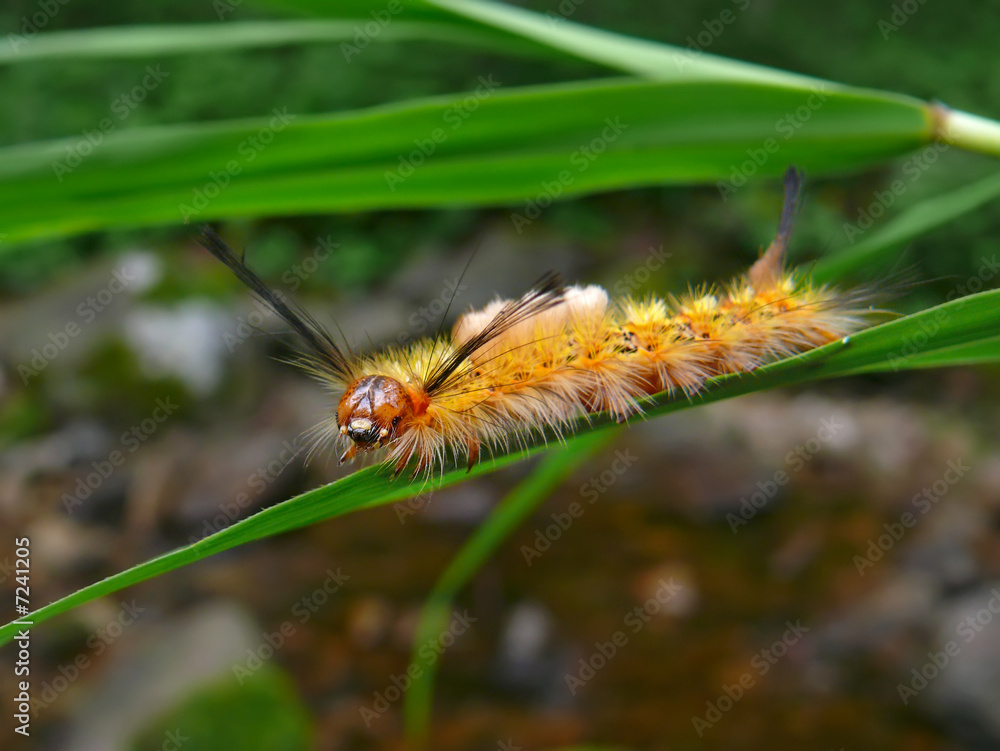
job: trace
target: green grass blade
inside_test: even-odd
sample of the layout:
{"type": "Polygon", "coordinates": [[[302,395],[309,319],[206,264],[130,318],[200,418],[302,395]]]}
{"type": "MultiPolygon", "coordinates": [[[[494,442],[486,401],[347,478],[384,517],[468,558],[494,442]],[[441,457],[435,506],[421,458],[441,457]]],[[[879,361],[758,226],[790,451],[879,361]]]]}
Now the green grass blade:
{"type": "MultiPolygon", "coordinates": [[[[616,34],[575,23],[554,12],[542,15],[507,4],[483,0],[412,0],[406,7],[407,11],[434,17],[434,11],[450,13],[453,18],[480,23],[484,29],[502,30],[577,58],[618,70],[657,80],[684,81],[716,80],[752,82],[810,90],[820,85],[828,89],[841,85],[789,72],[643,39],[616,34]]],[[[935,115],[936,129],[935,138],[967,150],[1000,157],[1000,122],[983,117],[938,106],[935,115]]],[[[319,16],[325,16],[329,5],[321,0],[272,0],[272,4],[319,16]]],[[[353,0],[353,4],[366,4],[361,0],[353,0]]]]}
{"type": "Polygon", "coordinates": [[[882,227],[854,245],[823,257],[815,266],[810,275],[814,280],[823,283],[845,278],[862,271],[868,272],[882,263],[902,245],[933,229],[939,227],[1000,197],[1000,172],[977,182],[920,202],[890,220],[882,227]]]}
{"type": "Polygon", "coordinates": [[[510,204],[522,219],[530,220],[534,208],[561,197],[644,185],[728,180],[737,167],[771,138],[780,149],[757,170],[758,175],[780,175],[791,162],[814,174],[855,169],[903,154],[927,142],[933,136],[927,107],[916,101],[846,90],[817,94],[758,84],[709,82],[672,84],[644,81],[607,79],[582,83],[497,90],[468,112],[462,94],[326,116],[297,116],[278,130],[275,118],[137,129],[112,133],[70,172],[56,176],[55,166],[80,147],[81,138],[0,148],[0,233],[7,234],[5,247],[21,241],[117,227],[201,221],[228,217],[494,204],[510,204]],[[796,130],[785,121],[802,108],[811,114],[796,130]]]}
{"type": "MultiPolygon", "coordinates": [[[[1000,362],[1000,338],[993,338],[927,352],[918,352],[910,356],[906,362],[906,369],[926,369],[947,366],[957,366],[986,365],[1000,362]]],[[[854,372],[875,372],[881,369],[875,366],[854,372]]]]}
{"type": "MultiPolygon", "coordinates": [[[[820,85],[827,89],[840,85],[793,73],[678,47],[620,35],[574,23],[558,16],[556,21],[514,6],[489,0],[424,0],[429,4],[500,29],[508,30],[586,60],[649,78],[667,80],[716,80],[757,82],[777,86],[792,86],[807,91],[820,85]]],[[[940,106],[936,109],[937,131],[935,138],[967,150],[1000,157],[1000,122],[940,106]]]]}
{"type": "MultiPolygon", "coordinates": [[[[74,593],[40,608],[22,619],[36,625],[82,604],[246,543],[303,527],[354,511],[406,499],[420,492],[423,487],[420,482],[391,481],[391,469],[370,466],[340,480],[270,507],[190,545],[174,550],[83,588],[74,593]]],[[[476,466],[466,475],[464,471],[453,471],[432,481],[434,488],[446,487],[478,475],[488,473],[519,460],[528,454],[511,454],[476,466]]],[[[12,623],[0,628],[0,645],[9,640],[19,627],[12,623]]]]}
{"type": "Polygon", "coordinates": [[[704,53],[695,54],[684,48],[617,34],[579,24],[564,18],[554,21],[550,18],[512,5],[481,0],[474,2],[463,0],[427,0],[428,4],[475,21],[512,32],[583,59],[625,72],[656,79],[681,80],[723,79],[730,81],[743,81],[814,88],[820,80],[775,69],[704,53]]]}
{"type": "Polygon", "coordinates": [[[438,580],[424,605],[414,639],[410,664],[420,666],[420,672],[405,695],[404,704],[404,719],[407,737],[418,747],[425,743],[430,721],[436,661],[423,658],[419,652],[421,645],[435,639],[447,626],[454,598],[511,533],[577,468],[608,444],[618,434],[614,429],[602,432],[582,435],[569,446],[558,449],[546,456],[530,475],[514,488],[475,531],[438,580]]]}
{"type": "MultiPolygon", "coordinates": [[[[0,39],[0,65],[43,60],[74,59],[122,59],[197,53],[213,53],[221,50],[259,48],[308,43],[353,42],[360,28],[372,21],[371,16],[330,8],[323,19],[254,21],[230,21],[208,24],[140,25],[42,33],[22,42],[14,35],[0,39]]],[[[374,38],[383,42],[415,39],[469,46],[479,51],[485,48],[519,54],[558,56],[556,52],[518,38],[466,24],[458,24],[445,17],[438,21],[418,21],[396,20],[374,38]]]]}
{"type": "MultiPolygon", "coordinates": [[[[460,0],[409,0],[397,17],[401,19],[454,24],[456,28],[501,34],[510,39],[518,39],[558,53],[562,56],[600,65],[615,70],[658,80],[711,80],[747,81],[799,87],[816,87],[818,79],[679,47],[614,33],[573,22],[560,15],[557,8],[545,15],[504,3],[460,0]]],[[[343,11],[341,2],[335,6],[321,0],[270,0],[263,5],[324,18],[343,11]]],[[[352,12],[364,15],[382,12],[386,6],[381,0],[352,0],[347,4],[352,12]]]]}
{"type": "MultiPolygon", "coordinates": [[[[961,364],[965,359],[961,345],[986,347],[1000,336],[1000,289],[959,299],[850,336],[849,344],[839,341],[796,357],[763,367],[751,374],[726,376],[711,380],[697,397],[686,399],[660,394],[644,402],[648,418],[761,390],[861,372],[889,371],[925,367],[926,360],[937,353],[936,365],[961,364]],[[951,358],[943,351],[953,348],[951,358]]],[[[466,477],[489,473],[545,449],[543,442],[529,448],[477,465],[468,476],[462,467],[448,471],[424,485],[390,480],[390,470],[378,467],[363,469],[339,481],[303,494],[262,511],[200,541],[114,575],[42,607],[23,619],[37,625],[84,603],[240,545],[306,526],[357,510],[405,499],[423,490],[447,486],[463,481],[466,477]]],[[[570,446],[595,434],[619,427],[611,420],[598,415],[591,423],[578,424],[579,434],[567,441],[570,446]]],[[[15,621],[0,628],[0,644],[10,641],[21,627],[15,621]]]]}

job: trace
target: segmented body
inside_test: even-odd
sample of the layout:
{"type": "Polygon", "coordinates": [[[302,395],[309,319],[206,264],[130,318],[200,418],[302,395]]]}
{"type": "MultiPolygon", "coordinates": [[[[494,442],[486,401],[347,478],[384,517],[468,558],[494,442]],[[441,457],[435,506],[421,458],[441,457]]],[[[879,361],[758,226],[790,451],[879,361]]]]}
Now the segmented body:
{"type": "Polygon", "coordinates": [[[783,269],[801,177],[791,168],[786,174],[786,198],[776,239],[746,274],[724,288],[705,288],[674,299],[623,299],[611,303],[604,289],[594,286],[565,288],[551,275],[518,300],[499,300],[461,317],[449,336],[359,357],[344,351],[315,319],[269,287],[210,230],[205,230],[204,246],[228,266],[248,287],[297,332],[307,346],[302,365],[341,395],[335,413],[317,427],[318,446],[326,438],[348,442],[340,461],[352,460],[358,453],[384,448],[397,473],[415,459],[415,474],[442,466],[450,455],[473,466],[484,448],[508,450],[534,432],[563,431],[581,417],[607,411],[620,420],[641,413],[641,397],[665,391],[694,395],[713,376],[752,371],[763,364],[815,348],[863,328],[870,313],[868,293],[813,286],[783,269]]]}
{"type": "Polygon", "coordinates": [[[494,318],[505,305],[516,305],[518,301],[499,301],[460,318],[449,340],[423,340],[403,349],[391,349],[360,359],[357,377],[386,376],[403,385],[416,408],[408,424],[387,443],[388,459],[401,467],[415,457],[419,468],[438,466],[449,456],[474,463],[482,445],[507,449],[535,431],[561,431],[585,415],[608,411],[620,420],[641,413],[640,398],[663,391],[696,394],[708,378],[728,373],[749,372],[763,364],[818,347],[863,327],[866,312],[837,290],[810,286],[785,273],[754,285],[749,274],[723,290],[707,289],[671,300],[627,298],[610,303],[605,290],[595,286],[568,288],[559,303],[513,326],[464,358],[450,384],[429,394],[425,375],[494,318]]]}

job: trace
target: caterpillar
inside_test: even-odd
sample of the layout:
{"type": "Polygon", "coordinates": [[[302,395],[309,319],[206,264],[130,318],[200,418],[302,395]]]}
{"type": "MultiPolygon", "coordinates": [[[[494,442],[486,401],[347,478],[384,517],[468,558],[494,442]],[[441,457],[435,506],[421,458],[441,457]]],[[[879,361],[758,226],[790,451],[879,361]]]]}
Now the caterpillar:
{"type": "Polygon", "coordinates": [[[346,444],[340,463],[382,448],[395,477],[415,460],[414,476],[442,467],[449,457],[471,469],[485,450],[508,450],[537,432],[561,437],[580,419],[606,411],[620,421],[642,414],[641,399],[663,391],[694,396],[712,376],[746,372],[846,336],[865,326],[872,312],[864,290],[844,291],[815,284],[785,269],[785,257],[801,187],[801,173],[790,167],[785,176],[785,196],[776,237],[746,273],[724,286],[703,286],[676,297],[626,297],[613,303],[601,286],[565,286],[556,274],[547,274],[519,299],[499,299],[459,317],[451,333],[365,355],[341,346],[313,316],[262,281],[209,227],[204,230],[201,243],[298,334],[306,348],[298,363],[339,397],[335,411],[316,427],[316,446],[332,441],[346,444]]]}

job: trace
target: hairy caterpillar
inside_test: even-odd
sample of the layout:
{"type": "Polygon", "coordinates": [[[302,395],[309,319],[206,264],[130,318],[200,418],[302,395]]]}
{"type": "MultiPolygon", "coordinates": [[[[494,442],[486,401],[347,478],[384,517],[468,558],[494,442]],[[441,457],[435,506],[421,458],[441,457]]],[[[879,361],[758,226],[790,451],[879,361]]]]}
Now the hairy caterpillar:
{"type": "Polygon", "coordinates": [[[612,303],[600,286],[564,286],[555,275],[547,275],[519,300],[498,300],[460,317],[451,334],[362,356],[340,348],[327,330],[310,315],[270,288],[208,228],[202,244],[301,336],[308,350],[300,363],[327,386],[342,392],[335,413],[317,427],[318,442],[331,439],[348,443],[340,462],[354,458],[358,453],[385,448],[397,475],[415,458],[414,476],[442,465],[449,454],[471,467],[479,460],[483,447],[508,449],[533,432],[547,428],[559,435],[578,418],[607,410],[620,421],[642,412],[639,399],[662,391],[695,394],[711,376],[753,371],[757,366],[823,345],[863,327],[869,314],[861,294],[814,286],[784,269],[784,259],[801,184],[799,172],[790,168],[785,178],[785,200],[776,238],[748,272],[722,288],[705,286],[676,298],[623,299],[612,303]]]}

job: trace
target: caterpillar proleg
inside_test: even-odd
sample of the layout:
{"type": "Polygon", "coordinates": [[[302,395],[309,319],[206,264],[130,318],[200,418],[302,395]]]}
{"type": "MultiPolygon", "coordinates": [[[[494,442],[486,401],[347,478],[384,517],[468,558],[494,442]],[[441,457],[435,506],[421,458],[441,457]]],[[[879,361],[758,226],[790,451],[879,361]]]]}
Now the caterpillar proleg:
{"type": "Polygon", "coordinates": [[[564,286],[554,274],[544,277],[519,299],[497,299],[482,309],[461,315],[450,334],[360,356],[344,348],[312,317],[265,284],[208,228],[202,243],[299,335],[308,349],[301,363],[312,375],[341,395],[333,413],[317,427],[318,444],[330,440],[346,444],[340,462],[380,448],[397,474],[415,459],[414,476],[442,466],[449,455],[473,467],[485,449],[506,451],[540,429],[560,435],[581,417],[607,411],[620,421],[642,413],[641,398],[664,391],[694,395],[712,375],[752,372],[757,367],[831,342],[864,327],[871,313],[860,294],[815,285],[785,269],[784,259],[801,185],[800,173],[790,168],[785,177],[785,199],[777,236],[748,272],[722,287],[705,286],[677,297],[610,300],[605,290],[597,286],[564,286]]]}

